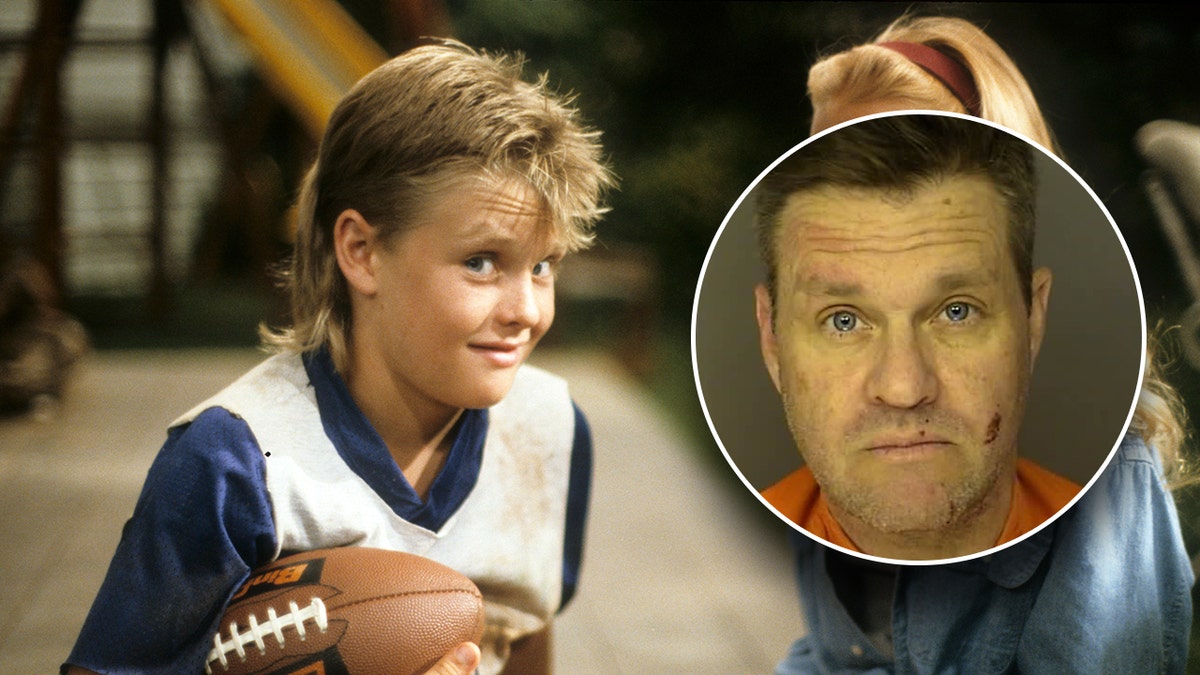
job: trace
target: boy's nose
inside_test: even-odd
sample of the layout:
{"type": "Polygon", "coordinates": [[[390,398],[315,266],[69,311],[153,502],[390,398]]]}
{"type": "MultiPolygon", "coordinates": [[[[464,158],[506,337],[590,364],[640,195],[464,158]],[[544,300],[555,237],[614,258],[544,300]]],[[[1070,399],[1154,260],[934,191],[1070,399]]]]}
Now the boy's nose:
{"type": "Polygon", "coordinates": [[[539,293],[546,292],[537,288],[532,278],[523,277],[512,281],[506,289],[502,310],[502,318],[505,323],[516,324],[531,327],[536,326],[541,322],[543,311],[539,301],[539,293]]]}

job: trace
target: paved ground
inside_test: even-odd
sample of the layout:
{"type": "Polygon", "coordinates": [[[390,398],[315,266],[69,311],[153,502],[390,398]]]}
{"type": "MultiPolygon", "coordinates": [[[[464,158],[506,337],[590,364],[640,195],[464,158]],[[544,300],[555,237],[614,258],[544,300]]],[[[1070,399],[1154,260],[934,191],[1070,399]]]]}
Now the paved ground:
{"type": "MultiPolygon", "coordinates": [[[[570,379],[575,397],[590,417],[596,442],[595,482],[582,589],[557,624],[557,672],[572,675],[639,673],[767,673],[802,629],[781,525],[760,517],[745,490],[734,490],[700,460],[654,401],[609,358],[594,352],[547,351],[537,360],[570,379]]],[[[225,384],[261,358],[254,350],[230,351],[101,352],[90,355],[77,372],[64,403],[44,422],[30,417],[0,419],[0,580],[0,660],[6,673],[51,673],[67,654],[94,595],[149,464],[171,419],[225,384]]]]}

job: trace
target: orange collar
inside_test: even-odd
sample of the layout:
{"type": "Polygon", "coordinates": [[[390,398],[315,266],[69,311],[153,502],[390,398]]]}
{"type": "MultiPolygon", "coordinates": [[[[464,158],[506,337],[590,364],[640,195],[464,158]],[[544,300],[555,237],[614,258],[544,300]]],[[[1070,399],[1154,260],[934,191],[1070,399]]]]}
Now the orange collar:
{"type": "MultiPolygon", "coordinates": [[[[1008,518],[995,545],[1000,545],[1017,538],[1034,529],[1061,510],[1081,489],[1079,485],[1047,470],[1028,459],[1019,459],[1013,487],[1013,495],[1008,518]]],[[[826,501],[809,468],[802,467],[762,492],[763,497],[783,515],[811,533],[831,543],[853,551],[860,551],[830,512],[826,501]]]]}

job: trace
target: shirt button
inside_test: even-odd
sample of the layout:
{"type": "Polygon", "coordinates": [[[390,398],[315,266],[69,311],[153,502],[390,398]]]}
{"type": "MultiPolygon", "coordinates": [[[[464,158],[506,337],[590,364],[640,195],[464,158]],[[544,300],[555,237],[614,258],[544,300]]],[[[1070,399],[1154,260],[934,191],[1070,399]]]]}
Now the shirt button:
{"type": "Polygon", "coordinates": [[[851,654],[855,657],[859,657],[863,656],[864,651],[862,647],[856,644],[850,646],[850,650],[851,654]]]}

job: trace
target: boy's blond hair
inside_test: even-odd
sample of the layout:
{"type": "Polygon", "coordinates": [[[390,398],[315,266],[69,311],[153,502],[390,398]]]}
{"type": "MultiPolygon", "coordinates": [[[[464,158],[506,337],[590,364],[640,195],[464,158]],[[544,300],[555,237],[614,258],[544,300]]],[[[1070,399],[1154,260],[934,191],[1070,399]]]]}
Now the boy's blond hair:
{"type": "Polygon", "coordinates": [[[333,240],[335,220],[345,209],[354,209],[379,230],[384,242],[409,226],[433,198],[472,179],[523,180],[534,189],[556,237],[570,252],[591,244],[593,225],[606,210],[600,203],[602,193],[614,180],[602,161],[597,132],[584,128],[570,100],[549,92],[544,74],[534,84],[522,80],[523,57],[481,53],[454,41],[414,48],[386,62],[359,81],[332,112],[314,164],[303,181],[298,199],[295,250],[283,281],[290,294],[292,327],[281,330],[261,329],[265,344],[279,351],[304,352],[326,346],[340,371],[346,366],[351,319],[349,290],[337,262],[333,240]]]}

